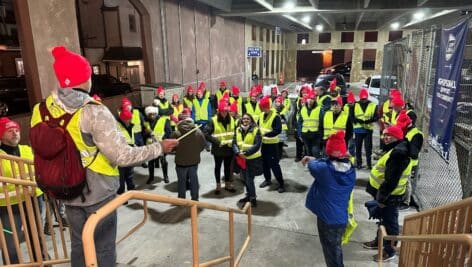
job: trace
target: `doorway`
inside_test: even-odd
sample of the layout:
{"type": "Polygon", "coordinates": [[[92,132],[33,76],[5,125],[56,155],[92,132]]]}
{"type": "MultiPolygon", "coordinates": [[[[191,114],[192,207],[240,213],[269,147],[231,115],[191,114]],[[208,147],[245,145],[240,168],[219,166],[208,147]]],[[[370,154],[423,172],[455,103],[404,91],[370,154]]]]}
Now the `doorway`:
{"type": "Polygon", "coordinates": [[[297,73],[297,80],[315,81],[319,73],[323,66],[323,58],[321,53],[313,53],[312,50],[298,50],[297,53],[297,61],[296,65],[297,73]]]}

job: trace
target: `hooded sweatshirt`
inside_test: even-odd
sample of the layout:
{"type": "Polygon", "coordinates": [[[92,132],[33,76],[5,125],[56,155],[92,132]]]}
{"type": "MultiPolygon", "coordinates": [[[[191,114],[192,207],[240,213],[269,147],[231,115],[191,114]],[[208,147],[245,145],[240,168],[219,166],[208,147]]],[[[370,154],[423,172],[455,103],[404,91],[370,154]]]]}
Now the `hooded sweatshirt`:
{"type": "Polygon", "coordinates": [[[354,168],[348,159],[343,160],[331,159],[319,159],[308,162],[308,168],[311,174],[315,179],[308,193],[305,206],[315,214],[325,223],[329,225],[346,225],[348,221],[348,215],[347,211],[349,198],[355,184],[356,174],[354,168]]]}
{"type": "MultiPolygon", "coordinates": [[[[179,144],[176,148],[175,152],[175,164],[180,167],[186,167],[196,165],[200,163],[200,152],[204,149],[206,145],[206,141],[204,136],[200,129],[198,129],[191,134],[180,140],[179,144]]],[[[186,119],[181,121],[177,125],[177,130],[171,134],[171,138],[178,138],[191,130],[196,127],[192,119],[186,119]]]]}

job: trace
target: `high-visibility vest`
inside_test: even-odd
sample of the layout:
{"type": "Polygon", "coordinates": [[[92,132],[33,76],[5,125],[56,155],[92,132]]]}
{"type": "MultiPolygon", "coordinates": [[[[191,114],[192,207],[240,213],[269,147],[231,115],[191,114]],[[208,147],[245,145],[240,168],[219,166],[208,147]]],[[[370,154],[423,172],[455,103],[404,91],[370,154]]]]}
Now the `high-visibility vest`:
{"type": "MultiPolygon", "coordinates": [[[[155,127],[151,129],[151,126],[149,122],[145,122],[147,128],[153,132],[157,140],[161,141],[162,140],[165,133],[165,125],[167,120],[169,119],[164,116],[161,116],[157,121],[154,126],[155,127]]],[[[149,142],[147,143],[151,143],[153,142],[149,142]]],[[[149,141],[151,141],[150,139],[149,141]]]]}
{"type": "Polygon", "coordinates": [[[290,112],[291,104],[291,100],[289,98],[285,98],[283,103],[284,107],[280,113],[281,115],[285,115],[289,110],[290,112]]]}
{"type": "Polygon", "coordinates": [[[308,109],[305,104],[300,111],[300,116],[301,116],[303,120],[302,129],[302,133],[311,132],[317,132],[319,128],[319,120],[321,108],[321,106],[319,105],[312,109],[310,114],[308,114],[308,109]]]}
{"type": "Polygon", "coordinates": [[[196,97],[193,101],[194,108],[195,112],[195,121],[207,121],[209,120],[208,115],[209,117],[208,111],[209,99],[207,98],[202,99],[202,101],[201,105],[199,101],[196,97]]]}
{"type": "Polygon", "coordinates": [[[384,114],[388,112],[389,112],[390,103],[390,99],[387,99],[383,104],[382,111],[383,111],[382,113],[384,114]]]}
{"type": "Polygon", "coordinates": [[[226,92],[228,92],[228,96],[230,91],[227,89],[226,88],[223,92],[219,89],[218,89],[215,94],[217,99],[217,102],[218,104],[220,100],[226,92]]]}
{"type": "MultiPolygon", "coordinates": [[[[393,150],[392,148],[391,150],[384,154],[379,160],[373,168],[370,174],[369,182],[372,187],[378,190],[383,182],[385,181],[386,162],[387,162],[393,150]]],[[[408,166],[404,169],[402,173],[399,181],[396,187],[392,192],[391,195],[404,195],[406,190],[408,179],[410,176],[413,165],[411,159],[408,166]]]]}
{"type": "MultiPolygon", "coordinates": [[[[8,193],[10,204],[12,205],[24,200],[23,189],[20,185],[18,189],[20,195],[20,199],[18,199],[16,190],[16,186],[13,184],[9,184],[5,187],[8,193]]],[[[1,160],[1,163],[4,177],[13,178],[18,179],[20,174],[18,167],[15,162],[15,172],[12,169],[11,162],[8,160],[1,160]],[[16,175],[16,177],[14,176],[14,172],[16,175]]],[[[31,147],[24,145],[19,145],[19,150],[20,154],[19,156],[26,159],[33,160],[33,153],[31,147]]],[[[0,206],[6,206],[6,196],[1,182],[0,185],[0,206]]],[[[35,195],[38,196],[42,195],[44,193],[36,186],[35,195]]],[[[7,154],[7,153],[0,149],[0,154],[7,154]]],[[[25,171],[28,172],[28,169],[25,164],[25,171]]]]}
{"type": "Polygon", "coordinates": [[[329,136],[341,130],[345,132],[346,130],[348,119],[348,113],[341,111],[337,118],[336,117],[336,121],[334,121],[334,116],[333,111],[329,110],[324,114],[323,123],[323,128],[324,126],[323,133],[323,138],[324,140],[328,139],[329,136]]]}
{"type": "MultiPolygon", "coordinates": [[[[160,111],[162,108],[162,110],[167,109],[171,106],[170,105],[169,101],[165,101],[165,103],[161,102],[159,102],[159,107],[160,111]]],[[[162,115],[165,117],[170,119],[170,116],[168,115],[162,115]]]]}
{"type": "MultiPolygon", "coordinates": [[[[236,139],[237,145],[240,151],[245,151],[247,150],[254,145],[255,138],[259,129],[258,127],[254,127],[251,131],[246,134],[243,139],[241,130],[239,129],[236,130],[236,139]]],[[[261,157],[261,150],[259,147],[258,151],[253,154],[249,156],[245,156],[243,155],[241,156],[247,159],[254,159],[260,157],[261,157]]]]}
{"type": "Polygon", "coordinates": [[[265,144],[275,144],[279,143],[279,135],[278,135],[274,137],[269,137],[263,136],[267,133],[272,131],[272,125],[273,121],[278,115],[274,109],[272,109],[269,114],[268,114],[266,119],[264,119],[264,114],[261,114],[259,118],[259,125],[262,137],[262,143],[265,144]]]}
{"type": "Polygon", "coordinates": [[[387,124],[390,125],[395,125],[396,123],[396,112],[393,110],[391,110],[386,113],[383,113],[382,117],[382,121],[387,124]]]}
{"type": "MultiPolygon", "coordinates": [[[[413,126],[407,133],[405,137],[408,141],[409,142],[411,142],[414,136],[418,134],[422,135],[420,136],[424,136],[424,135],[418,128],[414,127],[413,126]]],[[[410,159],[410,160],[413,164],[413,166],[417,166],[418,164],[418,159],[410,159]]]]}
{"type": "Polygon", "coordinates": [[[242,115],[242,97],[240,96],[236,99],[233,97],[230,98],[230,104],[231,104],[235,101],[237,101],[238,113],[240,115],[242,115]]]}
{"type": "MultiPolygon", "coordinates": [[[[356,103],[354,109],[354,115],[357,119],[366,120],[373,118],[374,115],[376,111],[375,108],[375,104],[373,103],[369,103],[364,113],[359,103],[356,103]]],[[[363,128],[369,130],[373,130],[374,126],[373,123],[354,123],[354,127],[355,129],[359,128],[363,128]]]]}
{"type": "MultiPolygon", "coordinates": [[[[188,99],[185,95],[185,97],[183,99],[185,106],[191,109],[192,109],[193,104],[193,100],[188,99]]],[[[195,100],[195,97],[194,98],[195,100]]]]}
{"type": "Polygon", "coordinates": [[[254,109],[250,101],[245,104],[246,112],[252,116],[254,120],[254,121],[258,122],[262,112],[260,109],[258,104],[256,102],[256,105],[254,109]]]}
{"type": "Polygon", "coordinates": [[[324,95],[322,95],[322,96],[318,98],[317,102],[317,106],[322,106],[325,99],[327,98],[331,98],[332,97],[328,94],[324,95]]]}
{"type": "MultiPolygon", "coordinates": [[[[174,115],[177,119],[179,115],[183,110],[183,104],[179,104],[177,105],[172,105],[173,109],[173,117],[174,115]]],[[[175,126],[176,124],[175,122],[171,120],[170,123],[171,121],[171,126],[175,126]]]]}
{"type": "Polygon", "coordinates": [[[220,141],[220,145],[223,146],[225,145],[231,147],[234,135],[235,125],[233,118],[230,115],[230,122],[225,128],[223,124],[222,123],[218,121],[217,116],[216,114],[212,119],[214,127],[214,130],[212,136],[220,141]]]}
{"type": "Polygon", "coordinates": [[[133,133],[141,133],[142,131],[142,123],[140,114],[139,110],[135,109],[133,109],[131,122],[133,125],[133,133]]]}
{"type": "Polygon", "coordinates": [[[129,133],[123,124],[119,122],[117,122],[118,125],[120,130],[123,134],[126,140],[129,145],[134,145],[135,143],[134,137],[134,133],[132,130],[131,135],[129,133]]]}
{"type": "MultiPolygon", "coordinates": [[[[85,167],[96,173],[108,176],[118,176],[119,174],[117,166],[113,166],[105,156],[103,153],[101,153],[95,145],[89,146],[84,142],[80,128],[80,121],[82,109],[78,109],[74,114],[66,128],[73,140],[81,156],[82,164],[85,167]]],[[[55,104],[51,95],[46,100],[46,106],[54,119],[63,116],[66,112],[55,104]]],[[[39,109],[39,103],[33,109],[31,120],[31,128],[42,121],[39,109]]],[[[95,104],[99,104],[96,101],[95,104]]]]}

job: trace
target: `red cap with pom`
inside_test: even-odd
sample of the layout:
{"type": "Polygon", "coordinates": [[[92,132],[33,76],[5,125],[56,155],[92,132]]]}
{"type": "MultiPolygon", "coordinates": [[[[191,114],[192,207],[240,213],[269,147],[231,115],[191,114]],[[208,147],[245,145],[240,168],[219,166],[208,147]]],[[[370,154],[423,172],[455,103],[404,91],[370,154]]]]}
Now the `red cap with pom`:
{"type": "Polygon", "coordinates": [[[203,91],[206,87],[206,86],[205,82],[202,81],[199,85],[198,88],[202,89],[203,91]]]}
{"type": "Polygon", "coordinates": [[[339,131],[334,134],[330,135],[326,143],[326,154],[331,157],[338,158],[342,158],[346,156],[347,152],[345,139],[345,135],[344,131],[339,131]]]}
{"type": "Polygon", "coordinates": [[[336,90],[337,82],[335,77],[330,83],[330,86],[329,87],[331,92],[335,91],[336,90]]]}
{"type": "Polygon", "coordinates": [[[237,113],[238,111],[238,105],[237,101],[233,101],[230,106],[229,109],[230,113],[231,112],[237,113]]]}
{"type": "Polygon", "coordinates": [[[398,140],[402,140],[404,136],[403,133],[402,129],[400,127],[392,125],[385,129],[383,132],[384,135],[388,135],[393,137],[397,139],[398,140]]]}
{"type": "Polygon", "coordinates": [[[397,118],[397,125],[403,129],[403,130],[407,128],[412,122],[411,118],[408,116],[405,110],[401,110],[397,118]]]}
{"type": "Polygon", "coordinates": [[[266,97],[268,96],[264,97],[259,101],[259,106],[261,110],[264,109],[269,109],[270,107],[270,97],[266,97]]]}
{"type": "Polygon", "coordinates": [[[227,83],[226,85],[226,81],[222,80],[221,82],[220,80],[220,84],[219,82],[220,87],[226,87],[227,83]]]}
{"type": "Polygon", "coordinates": [[[203,94],[203,92],[204,88],[199,87],[198,89],[197,87],[196,93],[199,94],[203,94]]]}
{"type": "Polygon", "coordinates": [[[14,128],[20,130],[20,125],[16,122],[11,120],[7,117],[1,117],[0,120],[0,138],[2,138],[5,133],[10,129],[14,128]]]}
{"type": "Polygon", "coordinates": [[[129,98],[123,97],[121,101],[121,106],[124,107],[128,106],[132,106],[132,102],[128,99],[129,98]]]}
{"type": "Polygon", "coordinates": [[[338,97],[332,99],[332,103],[336,104],[342,107],[343,106],[343,102],[342,97],[338,96],[338,97]]]}
{"type": "Polygon", "coordinates": [[[262,90],[262,85],[258,84],[256,87],[256,91],[258,94],[262,94],[263,88],[262,90]]]}
{"type": "Polygon", "coordinates": [[[389,93],[389,97],[392,98],[393,98],[397,96],[401,96],[401,92],[397,89],[393,88],[391,88],[389,93]]]}
{"type": "Polygon", "coordinates": [[[348,103],[352,103],[351,104],[356,102],[354,94],[352,90],[348,92],[347,101],[348,103]]]}
{"type": "Polygon", "coordinates": [[[86,58],[85,58],[79,54],[69,51],[63,46],[58,46],[53,48],[52,54],[54,58],[53,68],[57,79],[59,83],[61,88],[68,88],[76,86],[84,83],[90,79],[92,72],[90,65],[86,58]]]}
{"type": "Polygon", "coordinates": [[[193,87],[190,85],[187,87],[187,93],[193,93],[194,91],[193,87]]]}
{"type": "Polygon", "coordinates": [[[283,98],[282,96],[278,96],[277,98],[276,96],[275,102],[281,104],[282,104],[284,99],[283,98]]]}
{"type": "Polygon", "coordinates": [[[249,96],[252,97],[257,97],[258,95],[257,91],[255,90],[251,90],[249,96]]]}
{"type": "Polygon", "coordinates": [[[218,112],[229,111],[229,107],[228,103],[225,99],[221,99],[219,102],[218,107],[218,112]]]}
{"type": "Polygon", "coordinates": [[[361,89],[359,93],[359,98],[362,99],[368,99],[369,94],[367,89],[365,88],[361,88],[361,89]]]}
{"type": "Polygon", "coordinates": [[[123,109],[122,111],[121,109],[120,115],[121,116],[119,116],[122,121],[128,121],[132,119],[132,115],[131,111],[130,111],[127,109],[123,109]]]}
{"type": "Polygon", "coordinates": [[[405,105],[405,103],[401,96],[396,96],[392,99],[391,104],[394,107],[399,107],[403,108],[405,105]]]}
{"type": "Polygon", "coordinates": [[[156,91],[156,92],[158,95],[162,93],[164,93],[164,88],[161,86],[159,86],[156,91]]]}
{"type": "Polygon", "coordinates": [[[238,96],[240,92],[240,89],[236,86],[232,86],[232,95],[238,96]]]}
{"type": "Polygon", "coordinates": [[[311,99],[315,99],[316,98],[316,94],[315,90],[308,90],[307,98],[311,99]]]}

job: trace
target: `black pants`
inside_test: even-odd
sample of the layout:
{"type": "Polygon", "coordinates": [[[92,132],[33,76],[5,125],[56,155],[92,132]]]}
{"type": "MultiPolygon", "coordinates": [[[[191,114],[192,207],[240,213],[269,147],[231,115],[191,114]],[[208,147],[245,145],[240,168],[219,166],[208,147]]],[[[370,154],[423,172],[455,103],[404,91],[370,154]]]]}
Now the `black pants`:
{"type": "Polygon", "coordinates": [[[133,181],[134,171],[134,167],[118,167],[120,178],[120,186],[117,192],[119,194],[121,194],[125,192],[125,184],[126,182],[127,191],[136,189],[133,181]]]}
{"type": "Polygon", "coordinates": [[[159,165],[159,161],[162,167],[163,175],[164,178],[168,178],[168,163],[165,155],[159,157],[149,161],[148,163],[149,179],[154,179],[154,171],[155,167],[159,165]]]}
{"type": "Polygon", "coordinates": [[[370,131],[366,133],[356,133],[355,135],[356,151],[356,164],[358,167],[362,166],[362,145],[364,142],[364,145],[366,153],[366,159],[367,165],[368,167],[372,167],[371,154],[372,156],[372,131],[370,131]]]}
{"type": "Polygon", "coordinates": [[[234,156],[224,157],[220,157],[214,156],[215,166],[214,172],[216,183],[221,183],[221,167],[223,162],[224,164],[224,178],[225,182],[230,182],[231,180],[231,165],[233,157],[234,156]]]}
{"type": "Polygon", "coordinates": [[[321,158],[321,146],[322,136],[319,134],[314,134],[311,133],[307,134],[302,134],[302,136],[306,150],[308,156],[313,156],[317,158],[321,158]]]}
{"type": "Polygon", "coordinates": [[[279,162],[278,153],[278,144],[262,144],[261,150],[263,161],[263,169],[264,177],[267,182],[271,182],[271,169],[274,174],[274,175],[280,186],[284,186],[284,182],[279,162]]]}
{"type": "Polygon", "coordinates": [[[296,138],[296,157],[297,159],[301,159],[304,155],[303,150],[304,150],[304,146],[303,142],[299,139],[301,138],[296,137],[295,140],[296,138]]]}

